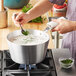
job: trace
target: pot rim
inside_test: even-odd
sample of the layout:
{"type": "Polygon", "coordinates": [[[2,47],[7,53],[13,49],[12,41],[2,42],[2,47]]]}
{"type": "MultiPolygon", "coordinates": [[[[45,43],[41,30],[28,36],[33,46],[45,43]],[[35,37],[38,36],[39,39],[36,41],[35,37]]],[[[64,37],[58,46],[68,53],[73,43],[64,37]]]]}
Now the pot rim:
{"type": "MultiPolygon", "coordinates": [[[[40,30],[34,30],[35,31],[39,31],[47,35],[48,37],[48,38],[45,42],[37,44],[31,45],[22,45],[11,42],[8,38],[9,35],[17,31],[22,31],[20,30],[16,30],[12,32],[7,35],[7,41],[11,43],[12,44],[16,45],[17,46],[26,46],[24,47],[28,46],[28,47],[32,46],[36,46],[41,45],[49,41],[50,39],[49,35],[45,32],[40,30]]],[[[24,29],[27,30],[32,30],[34,29],[24,29]]]]}

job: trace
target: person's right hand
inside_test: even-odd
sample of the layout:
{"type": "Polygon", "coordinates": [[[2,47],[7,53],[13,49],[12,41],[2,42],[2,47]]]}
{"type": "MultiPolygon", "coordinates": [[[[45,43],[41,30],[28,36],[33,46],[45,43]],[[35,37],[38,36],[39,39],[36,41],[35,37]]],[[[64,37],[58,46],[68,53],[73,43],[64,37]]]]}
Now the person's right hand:
{"type": "Polygon", "coordinates": [[[67,33],[73,31],[74,27],[72,26],[76,24],[74,23],[76,22],[67,20],[61,19],[54,19],[53,21],[58,23],[58,25],[51,31],[54,31],[52,32],[57,31],[62,34],[67,33]]]}
{"type": "Polygon", "coordinates": [[[20,12],[20,13],[14,13],[12,17],[12,19],[15,25],[19,27],[21,23],[22,26],[23,24],[28,22],[29,21],[28,17],[29,18],[28,14],[20,12]],[[15,18],[15,14],[17,15],[15,18]]]}

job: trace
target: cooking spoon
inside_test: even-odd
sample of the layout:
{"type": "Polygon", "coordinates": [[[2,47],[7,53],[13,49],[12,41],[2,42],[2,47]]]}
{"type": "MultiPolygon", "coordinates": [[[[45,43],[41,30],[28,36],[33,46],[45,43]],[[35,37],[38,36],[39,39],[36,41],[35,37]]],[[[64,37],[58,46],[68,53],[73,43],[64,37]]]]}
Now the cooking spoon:
{"type": "MultiPolygon", "coordinates": [[[[21,24],[19,24],[21,29],[21,33],[24,35],[28,35],[29,33],[30,32],[26,30],[26,31],[22,28],[21,24]]],[[[15,14],[14,16],[16,17],[18,15],[15,14]]],[[[21,21],[20,19],[19,21],[21,21]]]]}

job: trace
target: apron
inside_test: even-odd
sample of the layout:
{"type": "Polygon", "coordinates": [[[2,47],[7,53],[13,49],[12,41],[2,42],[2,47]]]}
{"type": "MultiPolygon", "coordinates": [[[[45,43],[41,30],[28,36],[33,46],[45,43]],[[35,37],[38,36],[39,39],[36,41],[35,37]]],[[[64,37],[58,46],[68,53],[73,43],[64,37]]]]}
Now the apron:
{"type": "MultiPolygon", "coordinates": [[[[70,52],[71,52],[72,56],[75,60],[75,64],[76,62],[76,31],[74,31],[64,34],[62,42],[62,48],[69,48],[70,52]]],[[[76,0],[68,0],[67,12],[66,17],[69,19],[67,20],[76,21],[76,6],[75,2],[76,4],[76,0]]]]}

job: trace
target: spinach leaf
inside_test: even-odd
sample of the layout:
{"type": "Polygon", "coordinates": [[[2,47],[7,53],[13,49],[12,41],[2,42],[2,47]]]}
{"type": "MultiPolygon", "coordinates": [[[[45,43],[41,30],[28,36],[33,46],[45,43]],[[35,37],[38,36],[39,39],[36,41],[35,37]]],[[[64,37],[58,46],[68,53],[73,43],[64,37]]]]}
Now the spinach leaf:
{"type": "Polygon", "coordinates": [[[27,35],[29,34],[29,31],[26,30],[25,32],[22,32],[22,34],[27,35]]]}

